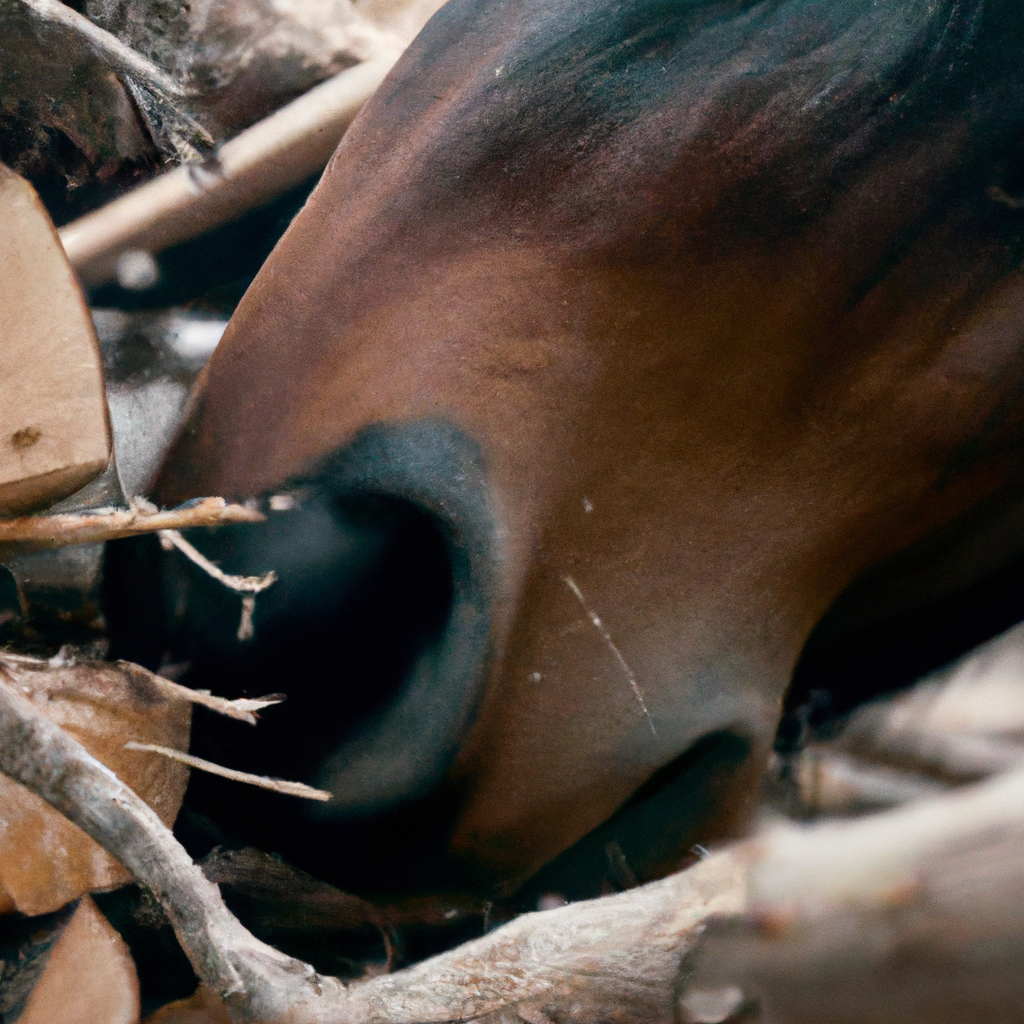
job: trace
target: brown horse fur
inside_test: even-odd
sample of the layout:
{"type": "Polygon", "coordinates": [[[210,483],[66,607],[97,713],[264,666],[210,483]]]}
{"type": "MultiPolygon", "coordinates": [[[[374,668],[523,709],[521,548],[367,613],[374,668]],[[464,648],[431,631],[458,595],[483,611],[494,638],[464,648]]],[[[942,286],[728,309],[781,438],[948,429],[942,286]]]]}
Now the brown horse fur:
{"type": "MultiPolygon", "coordinates": [[[[718,825],[680,828],[680,843],[730,827],[774,734],[788,680],[811,629],[851,580],[1021,485],[1024,203],[1016,198],[1024,123],[1024,9],[1009,0],[735,0],[452,0],[426,28],[350,129],[319,185],[250,288],[200,384],[193,412],[161,472],[155,493],[164,504],[208,493],[243,499],[309,473],[380,425],[399,432],[440,423],[471,445],[489,521],[473,578],[485,589],[486,645],[472,663],[472,701],[448,734],[443,777],[456,799],[449,851],[485,878],[516,884],[614,814],[646,780],[712,734],[746,737],[748,769],[721,783],[718,825]]],[[[389,801],[385,745],[340,750],[325,771],[344,805],[362,786],[389,801]]],[[[475,512],[403,484],[395,491],[428,507],[457,547],[475,512]]],[[[361,487],[389,492],[386,470],[361,487]]]]}

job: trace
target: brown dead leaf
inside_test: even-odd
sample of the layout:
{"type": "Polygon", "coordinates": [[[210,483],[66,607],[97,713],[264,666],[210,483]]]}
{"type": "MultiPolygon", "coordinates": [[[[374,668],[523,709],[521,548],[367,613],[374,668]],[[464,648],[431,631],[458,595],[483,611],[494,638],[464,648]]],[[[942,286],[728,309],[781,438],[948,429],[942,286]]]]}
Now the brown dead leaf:
{"type": "Polygon", "coordinates": [[[52,223],[30,185],[0,163],[0,344],[4,353],[0,391],[0,512],[10,512],[50,503],[79,488],[107,467],[110,443],[100,352],[90,314],[52,223]]]}
{"type": "Polygon", "coordinates": [[[161,1008],[147,1018],[144,1024],[234,1024],[220,998],[202,984],[191,997],[171,1003],[161,1008]]]}
{"type": "Polygon", "coordinates": [[[19,1024],[137,1024],[140,1015],[138,979],[133,961],[126,945],[89,897],[85,896],[51,953],[45,970],[33,990],[22,1013],[18,1018],[19,1024]]]}
{"type": "MultiPolygon", "coordinates": [[[[173,825],[188,781],[188,767],[154,754],[123,749],[130,739],[188,750],[192,705],[163,691],[148,673],[126,664],[87,663],[65,666],[27,659],[0,658],[2,678],[80,742],[148,803],[167,826],[173,825]]],[[[0,885],[5,903],[30,916],[49,912],[87,892],[115,886],[131,880],[126,870],[86,835],[33,794],[4,776],[0,776],[0,885]]]]}

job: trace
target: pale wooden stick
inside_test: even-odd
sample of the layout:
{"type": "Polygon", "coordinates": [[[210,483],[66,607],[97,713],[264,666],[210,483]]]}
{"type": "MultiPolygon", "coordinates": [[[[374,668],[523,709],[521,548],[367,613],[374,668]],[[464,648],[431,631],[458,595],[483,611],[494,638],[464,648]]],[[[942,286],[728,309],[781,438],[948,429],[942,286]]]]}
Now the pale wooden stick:
{"type": "Polygon", "coordinates": [[[257,775],[228,768],[209,761],[166,746],[128,741],[125,745],[125,749],[155,753],[187,765],[193,768],[237,782],[300,798],[325,802],[331,799],[332,793],[297,782],[257,775]]]}
{"type": "Polygon", "coordinates": [[[62,228],[59,235],[72,265],[84,285],[98,285],[115,279],[118,255],[127,250],[159,251],[197,236],[273,198],[323,168],[351,120],[387,74],[401,52],[398,45],[331,78],[221,146],[215,157],[203,165],[192,164],[181,166],[62,228]]]}
{"type": "Polygon", "coordinates": [[[0,544],[30,545],[35,548],[52,548],[76,544],[93,543],[151,532],[230,524],[262,522],[265,517],[257,510],[238,504],[229,504],[222,498],[211,497],[201,499],[173,509],[151,511],[140,507],[71,514],[33,515],[0,521],[0,544]]]}

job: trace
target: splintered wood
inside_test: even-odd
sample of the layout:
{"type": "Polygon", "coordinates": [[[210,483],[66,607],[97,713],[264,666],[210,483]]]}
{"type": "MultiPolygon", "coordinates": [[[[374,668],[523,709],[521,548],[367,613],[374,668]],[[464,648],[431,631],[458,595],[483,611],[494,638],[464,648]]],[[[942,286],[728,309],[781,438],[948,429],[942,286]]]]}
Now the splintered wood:
{"type": "Polygon", "coordinates": [[[0,164],[0,346],[4,355],[0,370],[0,488],[0,513],[16,512],[56,500],[78,489],[107,466],[110,444],[100,353],[90,314],[55,231],[34,190],[16,174],[0,164]]]}

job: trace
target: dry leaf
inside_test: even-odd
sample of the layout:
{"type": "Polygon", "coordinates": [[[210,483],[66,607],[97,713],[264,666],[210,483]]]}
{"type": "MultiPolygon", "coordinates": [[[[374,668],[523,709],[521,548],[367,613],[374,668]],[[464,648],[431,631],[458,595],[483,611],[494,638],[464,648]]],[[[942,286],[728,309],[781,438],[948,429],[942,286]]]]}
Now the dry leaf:
{"type": "Polygon", "coordinates": [[[23,1012],[18,1018],[19,1024],[137,1024],[140,1015],[139,986],[134,964],[126,945],[89,897],[85,896],[51,954],[45,971],[33,990],[23,1012]]]}
{"type": "Polygon", "coordinates": [[[49,503],[77,490],[107,466],[110,444],[100,353],[90,314],[52,224],[33,189],[15,173],[0,164],[0,346],[4,352],[0,382],[0,511],[9,512],[49,503]]]}
{"type": "Polygon", "coordinates": [[[163,1007],[146,1019],[145,1024],[234,1024],[222,1001],[204,985],[200,985],[196,992],[189,999],[178,1000],[163,1007]]]}
{"type": "MultiPolygon", "coordinates": [[[[124,749],[125,741],[134,740],[188,750],[192,704],[166,694],[149,674],[125,664],[86,663],[62,667],[26,659],[0,658],[4,681],[32,701],[38,710],[67,730],[149,804],[167,826],[173,824],[187,785],[188,768],[158,755],[124,749]]],[[[119,885],[131,880],[124,868],[77,828],[34,795],[4,776],[0,776],[0,888],[6,892],[7,902],[28,915],[47,913],[87,892],[119,885]]]]}

